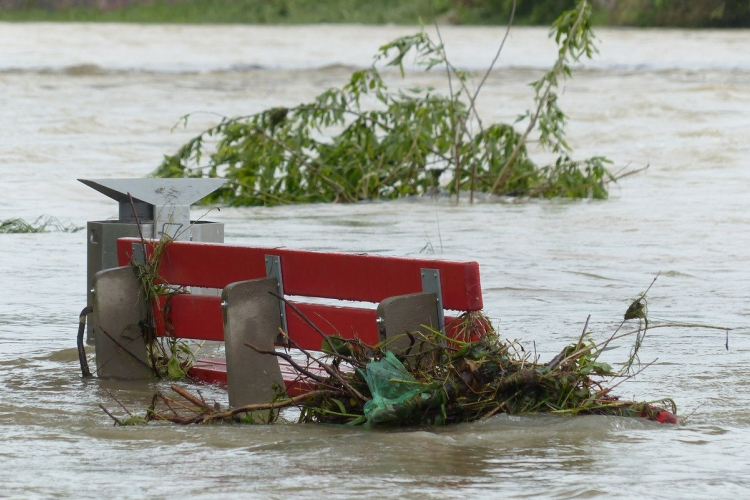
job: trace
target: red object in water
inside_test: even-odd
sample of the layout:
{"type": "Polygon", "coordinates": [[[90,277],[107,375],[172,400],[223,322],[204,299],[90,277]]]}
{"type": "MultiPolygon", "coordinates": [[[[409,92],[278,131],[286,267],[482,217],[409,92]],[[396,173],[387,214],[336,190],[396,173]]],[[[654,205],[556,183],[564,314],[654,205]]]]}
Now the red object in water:
{"type": "MultiPolygon", "coordinates": [[[[162,298],[159,307],[166,310],[166,316],[170,323],[170,331],[165,331],[164,316],[158,310],[153,311],[157,326],[157,334],[162,336],[166,335],[197,340],[223,341],[223,324],[221,306],[219,297],[186,294],[173,296],[168,303],[162,298]]],[[[375,310],[355,307],[345,307],[289,301],[303,314],[314,321],[321,330],[328,335],[337,335],[347,338],[357,338],[366,344],[373,345],[380,342],[375,310]]],[[[319,350],[321,343],[321,337],[312,327],[298,316],[287,303],[285,307],[290,337],[304,349],[319,350]]],[[[445,316],[447,336],[455,338],[462,333],[456,330],[462,325],[450,316],[445,316]]]]}
{"type": "Polygon", "coordinates": [[[656,413],[655,420],[660,423],[667,424],[677,424],[678,420],[677,416],[670,412],[665,410],[663,410],[656,413]]]}
{"type": "MultiPolygon", "coordinates": [[[[197,360],[194,366],[188,371],[188,375],[195,380],[206,383],[227,386],[227,378],[226,363],[224,359],[213,358],[197,360]]],[[[306,393],[315,389],[315,383],[300,377],[298,373],[288,364],[284,361],[280,361],[279,364],[282,376],[287,389],[287,394],[292,397],[306,393]]],[[[307,369],[323,377],[328,376],[322,368],[308,365],[307,369]]]]}
{"type": "MultiPolygon", "coordinates": [[[[387,298],[422,291],[421,268],[439,269],[444,309],[461,311],[480,311],[483,307],[478,263],[474,262],[460,262],[357,254],[327,253],[279,248],[263,248],[195,242],[174,241],[164,248],[159,273],[166,283],[211,288],[222,288],[234,282],[266,277],[265,256],[280,256],[285,294],[377,303],[387,298]]],[[[128,265],[134,244],[141,244],[138,238],[120,238],[117,242],[119,265],[128,265]]],[[[155,242],[149,241],[145,243],[150,253],[155,242]]]]}
{"type": "MultiPolygon", "coordinates": [[[[422,291],[422,269],[439,269],[443,308],[458,311],[480,311],[483,306],[478,263],[474,262],[461,262],[354,254],[316,252],[275,248],[264,248],[206,243],[173,241],[162,249],[159,270],[160,280],[167,284],[222,289],[230,283],[267,277],[265,256],[279,256],[285,295],[377,303],[387,298],[422,291]]],[[[371,346],[380,341],[376,310],[358,307],[307,303],[296,301],[286,303],[287,333],[300,347],[310,350],[321,349],[321,337],[312,327],[295,313],[289,303],[314,322],[326,334],[358,339],[371,346]]],[[[189,339],[223,341],[223,322],[220,297],[183,294],[154,304],[157,334],[189,339]]],[[[224,360],[198,360],[188,374],[199,381],[227,385],[226,364],[224,360]]],[[[289,395],[297,395],[313,389],[312,383],[301,379],[287,364],[279,363],[289,395]]],[[[135,245],[145,244],[135,238],[121,238],[117,242],[119,265],[128,265],[135,245]]],[[[449,338],[461,338],[461,323],[453,317],[445,316],[446,333],[449,338]]],[[[476,340],[485,333],[486,325],[476,323],[471,340],[476,340]]],[[[149,255],[153,250],[155,241],[146,241],[145,246],[149,255]]]]}
{"type": "MultiPolygon", "coordinates": [[[[272,248],[262,248],[205,243],[173,241],[163,249],[159,270],[161,280],[172,285],[223,288],[233,282],[266,277],[265,256],[280,256],[285,295],[378,303],[386,298],[422,291],[421,268],[439,269],[444,309],[463,311],[479,311],[483,307],[478,263],[474,262],[461,262],[337,253],[328,253],[272,248]]],[[[157,334],[199,340],[223,341],[223,327],[221,301],[218,297],[185,294],[171,297],[168,303],[163,299],[156,308],[165,310],[170,329],[165,331],[164,315],[155,309],[157,334]]],[[[327,334],[359,339],[365,343],[372,345],[380,341],[375,310],[358,307],[317,304],[289,301],[327,334]]],[[[288,335],[304,349],[319,349],[321,342],[319,335],[286,304],[288,335]]],[[[141,245],[139,238],[120,238],[117,243],[119,264],[128,265],[134,244],[141,245]]],[[[452,316],[446,316],[445,321],[448,337],[459,337],[458,324],[452,316]]],[[[153,240],[145,243],[149,254],[153,249],[153,240]]]]}

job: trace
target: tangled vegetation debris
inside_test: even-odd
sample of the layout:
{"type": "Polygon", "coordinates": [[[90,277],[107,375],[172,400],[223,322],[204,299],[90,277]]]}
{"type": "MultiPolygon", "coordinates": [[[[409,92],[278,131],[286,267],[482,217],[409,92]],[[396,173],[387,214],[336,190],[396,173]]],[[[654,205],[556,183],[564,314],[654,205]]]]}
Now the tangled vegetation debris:
{"type": "Polygon", "coordinates": [[[52,216],[43,216],[38,217],[34,222],[28,222],[21,218],[11,218],[0,221],[0,234],[15,234],[36,233],[55,232],[74,233],[82,230],[84,228],[70,223],[64,223],[52,216]]]}
{"type": "Polygon", "coordinates": [[[405,349],[398,336],[372,347],[357,340],[323,335],[321,352],[310,352],[296,346],[305,357],[305,362],[296,361],[283,351],[262,351],[247,343],[249,349],[283,358],[296,370],[298,377],[314,383],[310,392],[292,397],[279,387],[273,401],[236,408],[224,408],[178,386],[171,386],[179,399],[160,393],[155,395],[144,416],[122,420],[109,414],[119,424],[165,421],[180,424],[199,424],[221,422],[271,423],[277,421],[283,408],[298,408],[297,421],[375,427],[388,426],[442,425],[483,420],[500,413],[519,415],[546,413],[561,415],[601,415],[639,417],[665,423],[677,423],[675,402],[668,398],[645,402],[625,401],[610,392],[623,381],[630,379],[651,364],[641,365],[637,355],[647,330],[670,327],[719,328],[681,323],[648,324],[646,291],[632,301],[619,327],[605,341],[595,342],[586,323],[578,339],[545,363],[515,342],[502,340],[482,313],[468,313],[460,318],[463,335],[458,339],[449,339],[436,330],[406,333],[410,347],[405,349]],[[613,342],[627,338],[635,339],[629,358],[616,369],[599,358],[613,342]],[[328,377],[311,376],[311,371],[319,373],[322,366],[328,377]],[[627,323],[634,327],[622,331],[627,323]]]}
{"type": "Polygon", "coordinates": [[[134,263],[138,273],[138,278],[145,295],[147,304],[154,304],[156,308],[148,307],[146,320],[142,328],[146,345],[147,359],[148,366],[156,378],[181,379],[187,377],[187,373],[195,360],[195,355],[188,342],[173,335],[171,322],[169,318],[171,297],[188,292],[182,287],[176,287],[163,283],[158,274],[162,251],[171,240],[167,237],[163,237],[154,247],[153,251],[145,263],[134,263]],[[164,324],[166,336],[157,337],[157,322],[164,324]]]}
{"type": "Polygon", "coordinates": [[[195,354],[188,342],[175,336],[170,318],[170,301],[172,297],[189,292],[183,286],[174,286],[164,282],[159,275],[163,252],[173,239],[164,233],[150,253],[146,251],[146,241],[143,236],[141,224],[132,197],[129,193],[130,202],[140,235],[142,255],[149,256],[143,260],[131,259],[131,265],[135,267],[145,302],[154,307],[146,307],[146,318],[141,327],[146,350],[148,367],[157,379],[184,379],[195,360],[195,354]],[[166,335],[159,337],[156,332],[161,324],[166,335]]]}
{"type": "Polygon", "coordinates": [[[354,72],[344,87],[328,89],[310,102],[289,108],[276,107],[248,116],[227,118],[186,143],[174,155],[167,156],[154,174],[161,177],[225,177],[229,182],[205,200],[233,205],[269,205],[312,202],[350,202],[446,192],[458,199],[461,192],[469,192],[472,201],[476,192],[513,196],[591,198],[602,199],[608,197],[608,184],[617,178],[607,167],[610,161],[601,156],[575,161],[565,137],[567,117],[558,104],[559,84],[572,75],[572,65],[597,53],[590,23],[591,5],[583,0],[574,9],[563,13],[554,23],[549,34],[558,43],[558,56],[550,70],[531,85],[534,91],[534,105],[516,120],[525,127],[519,132],[512,123],[484,123],[475,103],[492,67],[478,83],[448,60],[438,28],[438,41],[423,32],[397,39],[381,47],[371,68],[354,72]],[[443,66],[447,72],[449,96],[428,88],[390,90],[381,74],[382,65],[399,68],[403,76],[406,56],[414,58],[415,66],[428,70],[443,66]],[[552,163],[540,167],[531,158],[527,147],[531,140],[557,156],[552,163]]]}

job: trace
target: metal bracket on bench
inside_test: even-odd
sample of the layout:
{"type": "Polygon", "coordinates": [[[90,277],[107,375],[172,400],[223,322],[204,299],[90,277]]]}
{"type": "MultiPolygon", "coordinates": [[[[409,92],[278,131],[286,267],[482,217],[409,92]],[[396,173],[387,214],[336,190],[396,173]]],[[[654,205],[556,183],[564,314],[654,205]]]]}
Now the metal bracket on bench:
{"type": "Polygon", "coordinates": [[[132,259],[136,264],[145,265],[146,261],[146,256],[144,252],[144,248],[143,243],[132,243],[131,248],[131,253],[132,259]]]}
{"type": "Polygon", "coordinates": [[[432,293],[436,294],[437,298],[438,326],[441,333],[445,334],[446,332],[441,288],[440,275],[440,271],[437,269],[432,269],[422,268],[421,271],[422,291],[426,293],[432,293]]]}
{"type": "MultiPolygon", "coordinates": [[[[284,291],[281,267],[281,260],[279,256],[270,255],[266,255],[265,260],[267,277],[272,278],[276,278],[278,285],[276,294],[280,297],[284,297],[284,291]]],[[[288,333],[285,302],[279,300],[280,317],[281,328],[287,335],[288,333]]],[[[287,344],[286,339],[281,338],[277,339],[279,343],[287,344]]]]}

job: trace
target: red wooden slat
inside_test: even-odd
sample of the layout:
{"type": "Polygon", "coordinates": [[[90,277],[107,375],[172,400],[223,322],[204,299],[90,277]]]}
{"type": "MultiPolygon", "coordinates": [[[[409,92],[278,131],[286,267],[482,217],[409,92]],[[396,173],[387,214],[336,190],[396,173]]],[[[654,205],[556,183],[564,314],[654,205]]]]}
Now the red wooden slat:
{"type": "Polygon", "coordinates": [[[221,366],[216,364],[205,364],[201,362],[204,360],[199,360],[196,364],[188,370],[188,375],[195,380],[210,384],[218,384],[226,387],[227,383],[226,365],[221,366]]]}
{"type": "Polygon", "coordinates": [[[201,340],[224,341],[223,328],[223,318],[220,304],[221,298],[213,296],[205,296],[185,294],[173,296],[169,301],[168,306],[163,299],[160,306],[165,309],[167,321],[172,324],[169,332],[165,332],[162,314],[155,307],[155,315],[158,335],[167,335],[183,338],[201,340]]]}
{"type": "MultiPolygon", "coordinates": [[[[376,311],[370,309],[342,307],[303,303],[294,303],[297,308],[321,330],[328,335],[339,335],[345,338],[358,338],[369,345],[373,345],[379,343],[379,334],[376,321],[376,311]]],[[[287,306],[287,323],[290,337],[298,343],[302,348],[310,350],[320,350],[323,338],[311,327],[287,306]]]]}
{"type": "MultiPolygon", "coordinates": [[[[197,366],[189,369],[189,374],[194,380],[210,384],[216,384],[227,387],[227,380],[226,369],[222,370],[201,366],[197,366]]],[[[288,374],[283,374],[283,379],[287,390],[287,394],[292,397],[305,394],[315,389],[315,383],[293,377],[288,374]]]]}
{"type": "MultiPolygon", "coordinates": [[[[206,360],[198,360],[194,366],[189,370],[189,376],[198,381],[211,384],[227,385],[227,379],[226,364],[224,360],[218,359],[210,359],[206,360]]],[[[283,361],[279,363],[283,379],[287,390],[287,394],[292,397],[310,392],[316,388],[315,382],[307,379],[300,378],[293,368],[283,361]]],[[[322,378],[328,375],[319,367],[308,367],[314,373],[318,373],[322,378]]]]}
{"type": "MultiPolygon", "coordinates": [[[[168,334],[181,338],[204,340],[223,341],[223,317],[219,297],[184,294],[173,296],[167,305],[165,301],[161,300],[161,308],[165,310],[168,320],[171,324],[171,332],[165,332],[162,314],[155,308],[158,335],[168,334]]],[[[346,338],[357,338],[371,345],[379,341],[375,311],[370,309],[291,302],[322,331],[329,335],[340,335],[346,338]]],[[[322,337],[286,304],[288,328],[290,337],[305,349],[320,350],[322,337]]]]}
{"type": "MultiPolygon", "coordinates": [[[[223,341],[223,319],[219,297],[184,294],[173,296],[167,305],[163,299],[160,306],[166,309],[167,318],[171,325],[170,335],[185,339],[223,341]]],[[[375,345],[380,341],[376,321],[376,311],[372,309],[356,308],[294,302],[289,301],[305,316],[327,335],[337,335],[347,338],[357,338],[369,345],[375,345]]],[[[288,333],[303,349],[316,350],[321,349],[322,337],[312,327],[293,311],[290,306],[286,305],[288,333]]],[[[449,337],[459,336],[458,325],[453,317],[446,317],[447,333],[449,337]]],[[[164,324],[160,312],[155,309],[155,317],[157,321],[157,331],[159,335],[165,335],[164,324]]]]}
{"type": "MultiPolygon", "coordinates": [[[[474,311],[483,309],[478,263],[474,262],[459,262],[352,254],[315,252],[298,250],[263,248],[194,242],[172,242],[165,248],[159,272],[167,283],[203,287],[222,288],[233,282],[266,277],[264,255],[280,256],[285,294],[362,301],[377,303],[388,297],[421,291],[421,268],[440,269],[444,308],[453,310],[474,311]]],[[[140,241],[134,238],[118,239],[118,253],[120,264],[125,265],[129,262],[132,244],[140,241]]]]}

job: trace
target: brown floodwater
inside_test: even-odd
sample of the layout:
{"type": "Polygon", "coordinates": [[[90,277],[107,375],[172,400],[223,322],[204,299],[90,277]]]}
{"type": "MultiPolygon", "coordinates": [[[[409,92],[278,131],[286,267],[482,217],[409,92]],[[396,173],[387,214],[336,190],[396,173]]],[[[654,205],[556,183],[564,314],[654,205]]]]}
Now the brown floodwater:
{"type": "MultiPolygon", "coordinates": [[[[339,498],[543,498],[746,497],[750,492],[750,338],[750,31],[600,30],[601,54],[567,82],[560,103],[570,116],[569,139],[578,156],[605,155],[619,167],[650,168],[613,186],[609,201],[499,200],[482,197],[474,204],[426,197],[395,202],[260,208],[223,208],[208,217],[226,223],[227,242],[302,248],[474,260],[480,263],[486,310],[501,333],[548,359],[578,336],[589,313],[596,340],[609,337],[631,300],[661,274],[649,295],[652,318],[732,327],[727,346],[724,331],[687,328],[655,330],[646,337],[640,360],[655,363],[615,392],[642,401],[672,396],[687,421],[681,426],[663,426],[642,420],[604,417],[498,416],[483,422],[442,428],[377,431],[310,425],[172,427],[163,425],[119,429],[97,406],[101,403],[119,412],[113,396],[131,409],[144,409],[161,383],[81,380],[75,345],[78,313],[85,305],[85,234],[56,233],[0,236],[0,498],[285,498],[296,496],[339,498]]],[[[416,29],[400,27],[324,26],[281,27],[0,24],[0,219],[49,215],[77,224],[117,216],[115,203],[75,181],[79,178],[147,176],[165,155],[223,115],[247,114],[275,105],[293,105],[344,81],[351,69],[367,65],[379,44],[416,29]],[[182,115],[197,111],[186,128],[171,129],[182,115]]],[[[497,67],[482,91],[479,108],[486,120],[512,120],[533,103],[529,83],[552,61],[556,53],[543,28],[515,28],[497,67]]],[[[478,71],[486,67],[503,33],[499,28],[444,27],[448,53],[456,65],[478,71]]],[[[425,75],[409,70],[403,86],[430,85],[445,89],[444,72],[425,75]]],[[[629,344],[606,353],[610,363],[627,359],[629,344]]],[[[206,387],[207,395],[225,402],[223,390],[206,387]]]]}

